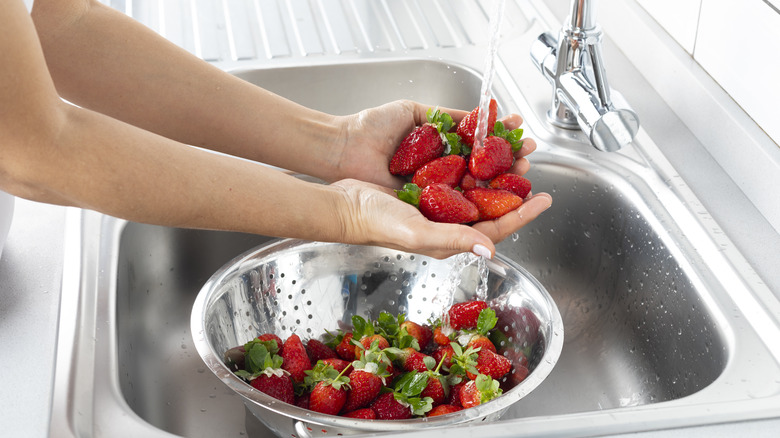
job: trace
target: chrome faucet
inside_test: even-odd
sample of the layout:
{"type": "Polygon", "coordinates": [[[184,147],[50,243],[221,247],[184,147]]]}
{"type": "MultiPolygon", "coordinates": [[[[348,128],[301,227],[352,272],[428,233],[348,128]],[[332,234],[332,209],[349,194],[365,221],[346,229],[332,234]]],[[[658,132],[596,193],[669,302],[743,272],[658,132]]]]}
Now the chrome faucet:
{"type": "Polygon", "coordinates": [[[631,142],[638,131],[639,123],[636,113],[630,108],[621,95],[609,87],[603,64],[601,48],[602,32],[595,19],[595,0],[572,0],[569,15],[560,32],[559,39],[549,33],[542,33],[531,47],[531,59],[553,86],[552,106],[547,115],[548,122],[556,126],[569,129],[581,129],[589,138],[593,146],[602,151],[616,151],[631,142]]]}

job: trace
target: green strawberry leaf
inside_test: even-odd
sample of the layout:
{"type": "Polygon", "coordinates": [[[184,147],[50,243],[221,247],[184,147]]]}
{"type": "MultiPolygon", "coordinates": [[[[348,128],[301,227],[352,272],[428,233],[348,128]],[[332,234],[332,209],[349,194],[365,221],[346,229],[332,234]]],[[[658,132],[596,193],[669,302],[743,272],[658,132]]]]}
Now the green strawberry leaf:
{"type": "Polygon", "coordinates": [[[352,315],[353,332],[353,340],[359,341],[362,337],[367,336],[372,336],[374,333],[374,329],[372,324],[368,321],[362,317],[358,315],[352,315]]]}
{"type": "Polygon", "coordinates": [[[517,152],[521,149],[523,141],[522,140],[523,129],[519,128],[510,131],[505,128],[504,124],[500,121],[496,121],[492,135],[500,137],[506,140],[510,143],[513,152],[517,152]]]}
{"type": "Polygon", "coordinates": [[[463,143],[461,137],[456,133],[445,133],[446,145],[444,155],[467,155],[471,153],[471,148],[467,144],[463,143]]]}
{"type": "Polygon", "coordinates": [[[485,403],[496,398],[502,394],[503,392],[498,381],[484,374],[479,374],[475,380],[475,385],[480,394],[480,402],[485,403]]]}
{"type": "Polygon", "coordinates": [[[270,354],[266,347],[262,342],[254,343],[250,342],[245,345],[250,347],[246,350],[245,363],[245,369],[251,373],[257,373],[262,371],[267,368],[266,363],[267,361],[271,361],[270,354]]]}
{"type": "Polygon", "coordinates": [[[477,332],[483,335],[485,335],[494,328],[498,320],[498,319],[494,310],[490,308],[484,308],[480,313],[478,317],[477,324],[477,332]]]}
{"type": "Polygon", "coordinates": [[[412,183],[408,183],[404,185],[402,190],[395,190],[396,193],[399,199],[416,207],[419,207],[420,196],[422,191],[416,184],[412,183]]]}
{"type": "Polygon", "coordinates": [[[253,376],[253,374],[245,370],[238,370],[234,372],[235,375],[247,381],[251,380],[253,376]]]}
{"type": "Polygon", "coordinates": [[[426,115],[427,121],[435,126],[440,133],[446,133],[454,126],[454,122],[452,118],[448,113],[440,111],[438,107],[434,108],[430,108],[426,111],[426,115]]]}
{"type": "Polygon", "coordinates": [[[433,398],[429,397],[420,398],[418,397],[411,397],[406,400],[410,406],[413,415],[420,416],[424,415],[432,409],[433,398]]]}
{"type": "Polygon", "coordinates": [[[428,381],[428,373],[422,373],[415,371],[410,371],[403,376],[396,384],[396,391],[407,397],[412,397],[417,396],[426,388],[428,381]]]}

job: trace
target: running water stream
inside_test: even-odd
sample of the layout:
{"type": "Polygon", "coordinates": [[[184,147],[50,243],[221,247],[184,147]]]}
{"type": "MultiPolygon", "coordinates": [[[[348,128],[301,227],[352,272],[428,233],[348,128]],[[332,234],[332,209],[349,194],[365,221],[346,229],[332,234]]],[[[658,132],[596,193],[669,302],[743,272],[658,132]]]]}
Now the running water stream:
{"type": "MultiPolygon", "coordinates": [[[[482,84],[480,93],[479,114],[472,151],[481,147],[488,131],[489,103],[490,105],[492,84],[495,73],[495,65],[498,44],[500,37],[500,29],[506,0],[497,0],[494,4],[494,9],[490,18],[488,33],[490,37],[487,50],[482,84]]],[[[487,301],[487,292],[489,268],[484,257],[468,253],[464,253],[454,256],[454,265],[449,277],[445,283],[444,293],[434,295],[433,302],[443,308],[447,308],[453,303],[454,297],[461,282],[467,275],[469,266],[475,263],[478,275],[476,282],[475,299],[487,301]]]]}
{"type": "Polygon", "coordinates": [[[488,49],[485,59],[483,79],[480,92],[479,113],[478,121],[475,132],[473,149],[475,150],[481,147],[484,140],[488,132],[488,128],[489,106],[491,98],[491,91],[493,79],[495,75],[495,64],[502,20],[505,4],[505,0],[497,0],[492,14],[490,18],[488,33],[490,38],[488,44],[488,49]]]}

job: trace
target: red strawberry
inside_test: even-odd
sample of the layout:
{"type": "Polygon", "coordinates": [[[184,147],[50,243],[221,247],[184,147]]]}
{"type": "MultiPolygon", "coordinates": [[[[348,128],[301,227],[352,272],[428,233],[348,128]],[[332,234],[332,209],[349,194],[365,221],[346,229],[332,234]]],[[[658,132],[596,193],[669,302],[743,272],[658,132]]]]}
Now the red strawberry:
{"type": "Polygon", "coordinates": [[[343,409],[346,413],[366,406],[378,395],[383,383],[382,378],[375,373],[364,369],[354,369],[349,375],[349,380],[351,388],[347,395],[347,399],[343,409]]]}
{"type": "Polygon", "coordinates": [[[378,396],[371,405],[371,408],[375,411],[377,420],[392,420],[407,419],[411,417],[411,412],[410,408],[403,405],[396,400],[393,392],[386,392],[378,396]]]}
{"type": "Polygon", "coordinates": [[[461,389],[469,380],[461,380],[460,382],[452,386],[451,386],[448,398],[446,403],[455,406],[462,407],[460,397],[460,393],[461,389]]]}
{"type": "Polygon", "coordinates": [[[251,381],[251,386],[272,397],[290,404],[295,404],[294,384],[289,374],[279,369],[271,369],[269,368],[251,381]]]}
{"type": "Polygon", "coordinates": [[[322,379],[314,387],[309,395],[309,409],[323,414],[336,415],[340,412],[347,400],[347,391],[350,387],[350,380],[343,375],[344,370],[334,376],[335,372],[334,370],[326,368],[322,375],[322,379]]]}
{"type": "Polygon", "coordinates": [[[303,344],[298,335],[292,333],[283,344],[281,357],[283,358],[282,368],[290,373],[290,375],[294,381],[299,383],[303,381],[306,376],[305,370],[310,370],[312,366],[303,344]]]}
{"type": "Polygon", "coordinates": [[[450,369],[453,352],[453,349],[451,345],[447,344],[448,345],[443,345],[438,348],[433,352],[432,356],[436,361],[437,363],[442,362],[445,369],[450,369]]]}
{"type": "MultiPolygon", "coordinates": [[[[271,333],[265,333],[257,337],[258,340],[263,341],[275,341],[276,343],[277,351],[274,351],[272,347],[268,349],[273,353],[281,355],[283,347],[283,343],[281,339],[278,335],[271,333]]],[[[267,346],[270,344],[266,344],[267,346]]]]}
{"type": "Polygon", "coordinates": [[[531,181],[519,175],[511,173],[504,173],[497,176],[489,183],[490,188],[505,190],[515,194],[521,198],[525,199],[531,191],[532,187],[531,181]]]}
{"type": "Polygon", "coordinates": [[[464,191],[466,191],[478,187],[480,183],[484,184],[485,183],[478,180],[467,170],[464,174],[458,186],[464,191]]]}
{"type": "Polygon", "coordinates": [[[446,147],[441,135],[448,132],[453,124],[452,118],[447,114],[432,108],[426,112],[428,122],[421,126],[417,127],[405,138],[392,158],[389,167],[390,172],[395,175],[410,175],[429,162],[441,156],[446,147]]]}
{"type": "Polygon", "coordinates": [[[362,408],[347,413],[343,415],[344,417],[358,419],[365,419],[372,420],[376,419],[376,414],[373,409],[369,408],[362,408]]]}
{"type": "Polygon", "coordinates": [[[373,342],[377,342],[377,348],[380,350],[387,348],[390,346],[389,342],[383,336],[378,334],[376,334],[369,336],[365,336],[360,339],[360,346],[355,345],[355,357],[359,358],[362,353],[370,348],[373,342]]]}
{"type": "Polygon", "coordinates": [[[436,406],[434,406],[432,410],[425,414],[428,417],[438,416],[441,415],[445,415],[450,413],[457,412],[463,409],[462,407],[448,404],[443,404],[436,406]]]}
{"type": "Polygon", "coordinates": [[[449,345],[452,340],[449,336],[452,333],[448,333],[452,330],[448,327],[444,327],[439,325],[434,328],[433,332],[433,336],[434,342],[438,345],[442,346],[449,345]]]}
{"type": "Polygon", "coordinates": [[[438,183],[449,185],[454,188],[459,184],[466,171],[467,165],[466,159],[459,155],[447,155],[442,157],[434,159],[418,169],[415,173],[412,182],[422,189],[431,184],[438,183]]]}
{"type": "MultiPolygon", "coordinates": [[[[457,128],[456,133],[461,137],[461,141],[470,146],[473,146],[475,133],[479,116],[479,106],[462,119],[457,128]]],[[[497,102],[492,98],[489,104],[488,123],[488,135],[492,133],[497,119],[497,102]]]]}
{"type": "Polygon", "coordinates": [[[496,398],[502,394],[502,391],[499,387],[499,382],[484,375],[479,375],[476,380],[471,380],[465,383],[460,390],[460,400],[463,407],[468,408],[482,404],[496,398]]]}
{"type": "Polygon", "coordinates": [[[477,179],[487,181],[509,170],[514,162],[514,158],[511,144],[506,140],[500,137],[494,136],[489,136],[484,141],[482,147],[477,148],[471,153],[468,168],[472,175],[477,179]]]}
{"type": "Polygon", "coordinates": [[[337,358],[327,358],[325,359],[321,359],[321,361],[325,363],[330,365],[339,372],[340,372],[347,368],[350,364],[350,362],[337,358]]]}
{"type": "Polygon", "coordinates": [[[434,222],[457,223],[467,223],[476,221],[479,217],[479,210],[459,192],[448,186],[443,184],[434,184],[423,189],[420,199],[420,210],[425,217],[434,222]]]}
{"type": "Polygon", "coordinates": [[[350,332],[346,332],[343,336],[339,344],[335,347],[335,351],[340,358],[347,361],[351,361],[356,359],[355,354],[355,345],[351,342],[353,338],[353,334],[350,332]]]}
{"type": "Polygon", "coordinates": [[[474,203],[479,212],[479,220],[481,221],[494,219],[500,217],[509,212],[517,209],[522,205],[523,199],[513,193],[503,190],[484,188],[477,188],[468,191],[464,194],[465,198],[474,203]]]}
{"type": "MultiPolygon", "coordinates": [[[[486,375],[494,379],[499,379],[508,373],[512,368],[512,364],[510,360],[503,356],[486,349],[483,349],[478,352],[477,361],[475,367],[479,374],[486,375]]],[[[479,376],[467,368],[467,376],[473,380],[479,376]]]]}
{"type": "Polygon", "coordinates": [[[423,215],[431,221],[449,223],[466,223],[476,221],[479,217],[479,212],[476,207],[464,197],[462,193],[445,184],[432,184],[421,190],[415,183],[404,184],[403,190],[396,190],[399,199],[418,207],[423,215]]]}
{"type": "Polygon", "coordinates": [[[433,358],[410,347],[402,349],[393,348],[387,350],[392,357],[394,357],[397,362],[400,363],[402,368],[407,371],[416,371],[425,372],[434,367],[436,363],[433,358]]]}
{"type": "Polygon", "coordinates": [[[449,324],[454,330],[467,329],[472,329],[476,328],[480,312],[488,307],[486,301],[476,300],[469,301],[454,304],[448,309],[449,324]]]}
{"type": "Polygon", "coordinates": [[[445,146],[436,127],[430,124],[425,124],[415,128],[402,142],[398,149],[392,158],[389,167],[390,173],[394,175],[410,175],[425,164],[438,157],[444,152],[445,146]]]}
{"type": "Polygon", "coordinates": [[[442,404],[446,401],[447,393],[449,389],[442,380],[441,375],[438,373],[433,373],[429,376],[427,385],[420,394],[420,398],[429,397],[432,399],[432,406],[437,406],[442,404]]]}
{"type": "Polygon", "coordinates": [[[347,396],[347,385],[345,381],[339,382],[330,382],[326,380],[317,383],[310,394],[309,409],[316,412],[332,415],[337,415],[346,402],[347,396]]]}
{"type": "Polygon", "coordinates": [[[321,359],[325,359],[336,358],[337,356],[334,350],[333,350],[322,342],[318,340],[314,339],[309,339],[306,344],[306,350],[309,357],[311,363],[315,363],[321,359]]]}
{"type": "Polygon", "coordinates": [[[491,350],[494,354],[497,351],[495,346],[489,338],[483,335],[479,334],[474,334],[468,341],[467,346],[476,349],[491,350]]]}
{"type": "Polygon", "coordinates": [[[426,349],[433,336],[431,329],[427,326],[421,325],[415,322],[409,320],[405,320],[400,324],[399,329],[404,330],[410,335],[416,339],[421,351],[426,349]]]}

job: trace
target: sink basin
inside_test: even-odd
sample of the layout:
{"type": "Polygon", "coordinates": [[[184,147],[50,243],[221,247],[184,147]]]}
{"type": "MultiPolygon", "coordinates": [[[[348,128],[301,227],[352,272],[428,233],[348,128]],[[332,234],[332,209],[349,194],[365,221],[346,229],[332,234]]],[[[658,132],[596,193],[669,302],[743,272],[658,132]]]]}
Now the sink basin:
{"type": "MultiPolygon", "coordinates": [[[[766,341],[779,330],[752,300],[750,287],[721,258],[718,249],[688,206],[692,202],[682,184],[668,185],[649,159],[656,153],[652,142],[641,136],[629,151],[595,156],[575,138],[542,135],[532,159],[534,190],[552,193],[554,206],[530,225],[498,246],[498,251],[518,262],[538,278],[551,294],[563,315],[566,337],[562,355],[551,375],[531,394],[516,404],[497,424],[484,424],[484,435],[571,436],[625,432],[768,417],[780,407],[780,370],[777,347],[766,341]]],[[[269,241],[267,237],[224,232],[178,229],[132,223],[84,211],[70,218],[72,261],[67,265],[51,430],[70,431],[71,436],[269,436],[269,432],[245,409],[241,400],[208,371],[195,351],[189,330],[190,309],[201,286],[217,269],[242,252],[269,241]]],[[[335,113],[347,113],[395,99],[408,98],[444,106],[469,109],[477,105],[481,80],[472,68],[433,60],[389,60],[237,71],[240,77],[312,107],[335,113]]],[[[516,112],[528,106],[506,81],[499,79],[496,95],[501,113],[516,112]]],[[[541,126],[529,126],[541,134],[541,126]]]]}

